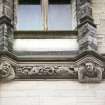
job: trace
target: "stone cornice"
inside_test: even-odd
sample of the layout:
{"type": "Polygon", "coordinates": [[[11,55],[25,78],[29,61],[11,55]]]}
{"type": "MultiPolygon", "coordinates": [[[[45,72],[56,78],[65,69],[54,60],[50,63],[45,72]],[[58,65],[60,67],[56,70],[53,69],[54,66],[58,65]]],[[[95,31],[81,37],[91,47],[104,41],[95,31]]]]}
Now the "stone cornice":
{"type": "Polygon", "coordinates": [[[0,52],[0,57],[5,56],[9,57],[14,60],[21,62],[21,61],[26,62],[32,62],[30,61],[35,62],[35,61],[38,62],[36,61],[40,62],[44,61],[47,62],[45,61],[49,62],[58,61],[64,62],[62,61],[66,62],[64,61],[70,61],[68,62],[72,61],[76,61],[82,58],[83,58],[88,55],[91,56],[92,56],[102,61],[103,62],[105,62],[105,60],[104,55],[101,55],[93,51],[86,51],[82,53],[79,54],[78,52],[74,52],[77,54],[73,56],[73,52],[69,52],[72,53],[67,56],[68,55],[61,56],[63,55],[59,55],[59,56],[55,54],[55,55],[52,56],[52,55],[47,56],[46,54],[46,56],[42,54],[41,55],[40,54],[38,58],[38,55],[34,56],[36,55],[30,56],[29,55],[25,56],[23,55],[19,56],[14,52],[10,53],[12,52],[2,51],[4,52],[0,52]]]}

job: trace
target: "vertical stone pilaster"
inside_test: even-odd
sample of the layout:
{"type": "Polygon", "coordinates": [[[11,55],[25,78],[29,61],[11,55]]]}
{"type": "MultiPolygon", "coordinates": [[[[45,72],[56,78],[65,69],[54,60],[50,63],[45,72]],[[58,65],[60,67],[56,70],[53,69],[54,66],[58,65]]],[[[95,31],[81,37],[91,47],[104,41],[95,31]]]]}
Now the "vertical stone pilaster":
{"type": "Polygon", "coordinates": [[[96,32],[96,27],[93,20],[92,13],[91,0],[77,0],[77,20],[78,24],[77,22],[78,26],[78,37],[79,47],[80,53],[86,51],[91,51],[89,50],[97,51],[97,47],[96,32]]]}
{"type": "Polygon", "coordinates": [[[0,52],[4,51],[11,52],[12,50],[13,40],[14,26],[15,28],[14,23],[14,9],[15,5],[14,4],[15,0],[0,0],[0,52]]]}

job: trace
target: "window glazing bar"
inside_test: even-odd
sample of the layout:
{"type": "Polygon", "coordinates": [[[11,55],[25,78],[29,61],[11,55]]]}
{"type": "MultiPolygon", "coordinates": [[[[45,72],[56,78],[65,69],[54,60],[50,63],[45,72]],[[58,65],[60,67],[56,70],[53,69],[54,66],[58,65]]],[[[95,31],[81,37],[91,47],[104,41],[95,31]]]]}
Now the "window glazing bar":
{"type": "Polygon", "coordinates": [[[48,29],[48,0],[41,0],[42,11],[43,23],[44,31],[47,31],[48,29]]]}

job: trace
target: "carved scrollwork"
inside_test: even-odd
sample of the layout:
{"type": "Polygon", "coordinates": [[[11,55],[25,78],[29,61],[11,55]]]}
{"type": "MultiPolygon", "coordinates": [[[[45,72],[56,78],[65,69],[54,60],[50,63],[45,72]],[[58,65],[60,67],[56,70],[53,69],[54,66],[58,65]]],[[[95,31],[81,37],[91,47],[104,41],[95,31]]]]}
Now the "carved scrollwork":
{"type": "Polygon", "coordinates": [[[15,74],[14,70],[12,66],[9,62],[5,61],[2,61],[4,62],[1,62],[0,67],[0,80],[11,80],[15,78],[15,74]]]}
{"type": "Polygon", "coordinates": [[[102,79],[102,73],[104,69],[102,69],[104,68],[99,65],[92,62],[84,62],[86,63],[82,63],[79,68],[78,73],[78,78],[80,82],[88,82],[86,83],[91,82],[100,82],[102,79]]]}

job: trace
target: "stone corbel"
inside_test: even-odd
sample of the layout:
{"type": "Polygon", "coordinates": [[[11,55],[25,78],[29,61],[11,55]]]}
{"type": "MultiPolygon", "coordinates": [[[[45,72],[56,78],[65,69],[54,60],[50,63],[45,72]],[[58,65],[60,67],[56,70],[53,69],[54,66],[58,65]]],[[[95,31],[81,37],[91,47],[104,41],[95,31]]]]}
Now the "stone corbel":
{"type": "Polygon", "coordinates": [[[3,81],[9,81],[15,79],[15,74],[13,66],[7,61],[2,61],[0,64],[0,80],[3,81]]]}
{"type": "Polygon", "coordinates": [[[102,80],[102,74],[104,70],[104,68],[98,64],[95,63],[91,61],[86,61],[88,62],[85,62],[79,65],[78,74],[78,78],[79,82],[86,83],[95,83],[103,81],[102,80]]]}

